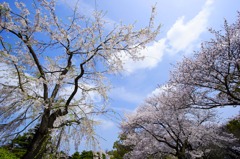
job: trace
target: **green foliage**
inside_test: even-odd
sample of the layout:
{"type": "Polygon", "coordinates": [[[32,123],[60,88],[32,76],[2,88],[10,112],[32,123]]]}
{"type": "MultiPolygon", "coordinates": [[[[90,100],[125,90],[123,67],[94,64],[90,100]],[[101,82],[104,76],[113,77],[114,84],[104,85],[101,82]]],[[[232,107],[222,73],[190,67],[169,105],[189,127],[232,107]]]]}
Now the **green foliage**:
{"type": "Polygon", "coordinates": [[[1,148],[1,153],[0,158],[1,159],[6,158],[6,152],[9,152],[11,155],[11,157],[19,158],[23,157],[23,156],[26,152],[29,145],[32,140],[34,134],[37,127],[37,126],[33,129],[31,129],[27,132],[22,135],[17,136],[16,138],[12,140],[10,144],[6,145],[1,148]],[[1,156],[2,155],[4,154],[5,156],[1,156]],[[5,153],[3,153],[3,149],[4,151],[5,153]]]}
{"type": "MultiPolygon", "coordinates": [[[[36,125],[35,128],[31,129],[27,132],[23,134],[18,136],[10,142],[10,144],[4,146],[4,148],[13,154],[18,158],[22,158],[27,151],[27,149],[29,146],[32,140],[35,133],[36,133],[36,129],[40,126],[38,125],[36,125]]],[[[53,156],[53,154],[43,154],[46,156],[52,156],[54,157],[50,157],[53,158],[57,158],[53,156]]],[[[1,156],[0,159],[2,159],[1,156]]],[[[49,157],[47,157],[48,159],[49,159],[49,157]]]]}
{"type": "Polygon", "coordinates": [[[172,155],[166,155],[161,158],[165,159],[178,159],[178,158],[172,155]]]}
{"type": "Polygon", "coordinates": [[[81,158],[81,154],[80,156],[79,152],[75,152],[72,156],[71,158],[74,159],[80,159],[81,158]]]}
{"type": "Polygon", "coordinates": [[[80,156],[80,159],[93,159],[93,152],[91,151],[83,151],[80,156]]]}
{"type": "MultiPolygon", "coordinates": [[[[95,154],[91,151],[84,151],[80,154],[79,152],[75,152],[71,157],[71,159],[93,159],[93,157],[97,157],[100,158],[100,152],[96,152],[98,153],[94,155],[95,154]]],[[[104,154],[102,154],[101,159],[106,159],[106,155],[104,154]]]]}
{"type": "Polygon", "coordinates": [[[13,153],[8,150],[4,148],[0,148],[0,159],[18,159],[18,157],[16,157],[13,153]]]}
{"type": "Polygon", "coordinates": [[[34,134],[35,133],[35,129],[30,129],[29,132],[25,133],[22,135],[20,135],[14,139],[12,141],[10,145],[8,145],[8,148],[11,149],[12,153],[13,153],[18,157],[20,158],[26,153],[27,149],[31,142],[34,134]]]}
{"type": "Polygon", "coordinates": [[[102,159],[106,159],[106,155],[104,154],[102,154],[102,159]]]}
{"type": "MultiPolygon", "coordinates": [[[[224,147],[218,146],[220,145],[215,145],[213,144],[208,146],[207,149],[208,149],[212,150],[205,154],[204,159],[217,159],[234,158],[232,159],[238,158],[238,157],[240,154],[240,152],[237,151],[232,149],[233,146],[239,147],[240,142],[236,140],[236,141],[231,143],[230,145],[225,143],[221,143],[225,146],[224,147]]],[[[226,133],[232,133],[236,138],[240,139],[240,117],[238,116],[231,120],[225,125],[221,131],[223,131],[226,133]]]]}
{"type": "Polygon", "coordinates": [[[235,135],[234,136],[240,139],[240,117],[237,117],[237,118],[230,120],[226,126],[227,130],[231,133],[235,135]]]}
{"type": "MultiPolygon", "coordinates": [[[[43,155],[43,159],[65,159],[70,157],[68,155],[62,151],[61,152],[53,153],[44,153],[43,155]]],[[[73,158],[76,159],[80,159],[78,158],[73,158]]]]}
{"type": "Polygon", "coordinates": [[[111,159],[123,159],[123,157],[124,155],[132,150],[131,146],[127,146],[123,145],[123,141],[125,140],[125,135],[124,137],[123,135],[119,137],[119,140],[114,142],[113,148],[114,150],[108,152],[109,155],[111,155],[111,159]]]}
{"type": "MultiPolygon", "coordinates": [[[[11,141],[11,143],[2,147],[2,148],[4,147],[6,151],[12,152],[11,153],[18,158],[20,158],[26,153],[28,144],[30,143],[29,137],[28,137],[27,133],[22,135],[21,135],[11,141]]],[[[2,159],[1,156],[0,159],[2,159]]]]}
{"type": "Polygon", "coordinates": [[[21,158],[26,152],[28,147],[32,140],[34,133],[33,129],[32,131],[31,129],[29,132],[22,134],[24,135],[19,135],[17,138],[13,139],[10,148],[11,146],[12,151],[17,157],[21,158]]]}

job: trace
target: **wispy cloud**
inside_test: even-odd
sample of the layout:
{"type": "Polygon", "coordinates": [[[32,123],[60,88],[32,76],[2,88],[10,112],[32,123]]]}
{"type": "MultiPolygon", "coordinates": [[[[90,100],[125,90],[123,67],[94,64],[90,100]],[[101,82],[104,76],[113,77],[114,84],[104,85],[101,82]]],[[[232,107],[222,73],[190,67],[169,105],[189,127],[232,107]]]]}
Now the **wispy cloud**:
{"type": "Polygon", "coordinates": [[[185,17],[183,16],[179,17],[176,21],[168,31],[165,37],[156,42],[153,43],[153,45],[149,46],[145,49],[140,52],[140,54],[145,56],[146,57],[143,61],[139,61],[135,62],[131,60],[126,60],[124,67],[128,75],[135,71],[139,69],[150,69],[155,67],[162,61],[163,55],[169,53],[174,55],[180,52],[184,52],[186,53],[192,51],[198,44],[195,43],[199,40],[201,34],[207,30],[208,23],[210,12],[211,14],[211,7],[214,1],[215,0],[207,0],[202,9],[197,15],[190,20],[185,22],[185,17]]]}
{"type": "Polygon", "coordinates": [[[130,74],[139,69],[150,69],[156,67],[158,63],[162,60],[162,57],[164,53],[165,45],[165,39],[162,39],[157,42],[154,42],[151,46],[145,47],[147,48],[143,50],[139,53],[140,55],[145,57],[144,60],[138,61],[137,62],[130,59],[125,59],[124,64],[125,62],[124,67],[125,69],[127,74],[130,74]]]}
{"type": "Polygon", "coordinates": [[[136,108],[132,109],[126,108],[120,106],[118,107],[112,107],[111,105],[111,109],[114,109],[112,110],[117,111],[123,113],[130,113],[134,111],[135,109],[136,108]]]}
{"type": "Polygon", "coordinates": [[[167,33],[167,37],[166,37],[168,45],[168,50],[171,50],[171,52],[177,53],[180,51],[188,50],[189,47],[192,47],[193,43],[198,40],[201,34],[206,31],[208,22],[209,16],[211,12],[211,6],[213,2],[212,0],[208,0],[205,4],[202,10],[192,19],[186,22],[184,22],[185,18],[184,16],[180,17],[170,29],[167,33]]]}
{"type": "Polygon", "coordinates": [[[139,104],[139,100],[140,102],[143,98],[144,97],[138,94],[125,89],[124,87],[117,87],[119,88],[115,88],[111,90],[110,95],[111,98],[118,99],[131,103],[135,104],[139,104]]]}
{"type": "Polygon", "coordinates": [[[113,121],[100,118],[96,119],[98,120],[99,123],[100,121],[100,128],[104,130],[109,130],[113,128],[114,127],[116,127],[116,123],[113,122],[113,121]]]}

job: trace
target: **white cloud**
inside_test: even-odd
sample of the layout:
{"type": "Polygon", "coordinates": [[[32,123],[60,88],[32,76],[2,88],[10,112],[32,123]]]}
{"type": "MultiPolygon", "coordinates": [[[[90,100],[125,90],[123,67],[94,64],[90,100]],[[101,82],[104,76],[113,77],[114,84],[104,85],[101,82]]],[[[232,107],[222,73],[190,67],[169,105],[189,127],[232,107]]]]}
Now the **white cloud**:
{"type": "Polygon", "coordinates": [[[134,111],[135,109],[136,108],[133,109],[125,108],[121,106],[117,107],[111,107],[111,109],[114,109],[112,110],[117,111],[123,113],[130,113],[134,111]]]}
{"type": "Polygon", "coordinates": [[[183,16],[179,17],[167,33],[166,37],[161,39],[158,41],[153,43],[153,45],[149,46],[145,49],[140,52],[140,54],[146,56],[145,60],[135,62],[129,59],[125,61],[124,69],[125,68],[127,72],[127,74],[129,74],[139,69],[149,69],[153,68],[157,66],[159,62],[161,62],[163,55],[167,53],[175,54],[180,52],[181,51],[188,52],[194,50],[192,49],[196,47],[196,42],[199,38],[201,34],[207,30],[207,26],[209,17],[211,10],[211,6],[214,0],[207,0],[201,11],[192,19],[186,22],[184,22],[185,17],[183,16]]]}
{"type": "Polygon", "coordinates": [[[100,128],[104,130],[108,130],[111,129],[116,126],[115,123],[110,120],[100,119],[98,119],[98,122],[100,122],[100,128]]]}
{"type": "Polygon", "coordinates": [[[173,87],[167,84],[165,84],[161,86],[152,91],[151,93],[146,96],[148,97],[157,96],[162,93],[166,91],[171,88],[173,88],[173,87]]]}
{"type": "Polygon", "coordinates": [[[178,53],[176,52],[187,50],[190,46],[191,48],[193,44],[199,37],[207,28],[208,18],[210,14],[211,9],[211,5],[213,2],[213,0],[208,0],[205,4],[203,8],[194,18],[189,21],[184,23],[184,21],[185,17],[183,16],[179,18],[167,33],[167,41],[169,45],[171,52],[178,53]]]}
{"type": "Polygon", "coordinates": [[[162,57],[164,53],[165,43],[165,39],[162,39],[157,42],[154,42],[153,45],[147,47],[139,53],[140,55],[145,57],[144,60],[138,61],[137,62],[130,59],[129,58],[124,61],[125,62],[124,67],[127,72],[127,74],[129,74],[139,69],[146,69],[144,68],[150,69],[156,67],[158,63],[162,60],[162,57]]]}

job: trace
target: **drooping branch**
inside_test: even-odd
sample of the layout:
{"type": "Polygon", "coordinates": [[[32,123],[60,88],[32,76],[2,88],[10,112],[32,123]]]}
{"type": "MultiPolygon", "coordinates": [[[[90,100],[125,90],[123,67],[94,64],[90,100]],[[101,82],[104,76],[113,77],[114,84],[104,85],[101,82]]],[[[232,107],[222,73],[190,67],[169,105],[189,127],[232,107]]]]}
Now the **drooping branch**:
{"type": "Polygon", "coordinates": [[[41,117],[41,114],[40,114],[30,122],[21,130],[12,134],[10,134],[6,136],[3,136],[6,138],[10,136],[15,136],[16,135],[17,136],[23,132],[32,124],[41,117]]]}
{"type": "MultiPolygon", "coordinates": [[[[25,91],[23,87],[22,79],[20,71],[18,67],[13,60],[12,62],[17,72],[17,74],[19,86],[22,92],[26,92],[25,91]]],[[[0,39],[1,44],[4,50],[5,51],[9,54],[7,49],[2,39],[0,39]]]]}
{"type": "MultiPolygon", "coordinates": [[[[7,28],[2,27],[5,29],[17,36],[18,38],[22,40],[27,47],[29,51],[29,52],[32,56],[37,67],[40,74],[40,77],[44,79],[45,81],[47,80],[45,76],[45,73],[43,69],[42,65],[41,65],[36,53],[35,52],[30,43],[28,36],[26,34],[25,37],[27,39],[24,39],[23,35],[7,28]]],[[[44,87],[43,96],[45,101],[47,101],[48,97],[48,87],[46,83],[44,81],[43,83],[43,89],[44,87]]]]}
{"type": "MultiPolygon", "coordinates": [[[[77,143],[80,138],[78,133],[84,136],[94,136],[93,127],[95,123],[93,117],[100,114],[107,113],[104,106],[106,105],[107,93],[109,86],[105,80],[105,73],[122,71],[123,65],[123,61],[121,53],[134,60],[143,58],[137,51],[145,47],[146,43],[152,41],[158,33],[159,29],[146,27],[136,32],[132,25],[117,25],[110,32],[105,28],[103,16],[102,12],[94,12],[93,17],[89,18],[81,15],[77,10],[77,5],[73,11],[73,17],[66,21],[63,17],[59,17],[55,0],[49,1],[34,1],[33,7],[25,5],[24,3],[16,1],[15,5],[18,10],[16,13],[9,7],[13,4],[1,3],[0,6],[6,9],[6,13],[1,12],[0,27],[3,41],[10,41],[5,37],[9,36],[13,39],[10,43],[15,45],[9,53],[9,58],[2,56],[0,57],[7,65],[16,63],[14,73],[9,73],[18,84],[14,85],[9,81],[2,81],[0,86],[4,92],[1,96],[0,106],[4,112],[1,117],[7,116],[11,117],[17,114],[23,115],[18,119],[22,121],[26,120],[34,123],[39,119],[39,126],[36,130],[36,132],[24,158],[40,158],[46,149],[46,144],[53,133],[58,133],[58,128],[62,128],[66,126],[70,126],[71,136],[77,143]],[[97,93],[101,98],[101,103],[95,102],[91,92],[97,93]],[[79,99],[76,94],[81,90],[81,95],[79,99]],[[33,118],[37,114],[41,114],[37,119],[33,118]],[[20,114],[25,111],[30,115],[20,114]],[[17,58],[16,62],[10,59],[17,58]],[[74,135],[79,138],[75,140],[74,135]],[[29,102],[33,102],[30,107],[29,102]],[[63,18],[65,20],[58,20],[63,18]]],[[[12,129],[14,133],[21,124],[15,119],[12,129]]],[[[4,119],[4,123],[8,123],[8,119],[4,119]]],[[[23,131],[27,130],[30,126],[29,124],[23,131]]],[[[7,125],[1,126],[7,128],[7,125]]]]}

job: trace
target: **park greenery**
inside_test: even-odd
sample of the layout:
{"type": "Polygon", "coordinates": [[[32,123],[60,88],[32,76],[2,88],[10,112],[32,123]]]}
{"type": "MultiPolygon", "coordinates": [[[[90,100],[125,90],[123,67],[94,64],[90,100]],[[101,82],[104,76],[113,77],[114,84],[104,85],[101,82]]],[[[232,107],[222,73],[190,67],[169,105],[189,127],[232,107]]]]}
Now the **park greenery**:
{"type": "MultiPolygon", "coordinates": [[[[3,159],[19,159],[23,156],[27,149],[27,147],[32,139],[34,133],[34,129],[31,129],[30,131],[19,136],[13,140],[8,144],[0,147],[0,158],[3,159]]],[[[102,158],[100,159],[106,159],[106,154],[111,157],[109,158],[112,159],[124,159],[124,155],[125,155],[130,152],[133,151],[134,145],[130,146],[124,144],[125,140],[127,139],[126,136],[121,135],[123,136],[119,136],[119,140],[115,142],[114,141],[113,150],[107,151],[101,155],[100,154],[99,152],[95,153],[98,156],[102,156],[102,158]]],[[[207,154],[206,153],[204,157],[201,158],[206,159],[216,159],[233,158],[237,158],[240,153],[232,151],[233,150],[229,148],[219,147],[219,145],[215,145],[212,143],[208,146],[209,150],[207,154]]],[[[234,144],[239,145],[240,141],[239,130],[240,132],[240,117],[236,116],[223,125],[221,125],[220,132],[231,133],[237,138],[236,142],[230,144],[234,144]]],[[[56,159],[61,157],[65,157],[67,159],[92,159],[94,154],[93,151],[82,151],[81,153],[77,152],[74,153],[70,156],[63,152],[47,152],[48,154],[45,154],[45,157],[48,158],[56,159]],[[48,155],[53,154],[50,156],[48,155]]],[[[161,157],[164,159],[174,159],[173,155],[166,154],[161,157]]],[[[149,156],[146,158],[152,159],[156,158],[153,156],[149,156]]]]}
{"type": "Polygon", "coordinates": [[[240,114],[234,117],[225,123],[219,123],[218,115],[214,108],[234,106],[239,108],[240,102],[240,13],[235,23],[231,24],[225,21],[223,31],[209,30],[215,36],[209,41],[203,42],[200,49],[191,56],[183,58],[172,70],[169,81],[159,88],[140,105],[134,112],[127,114],[120,125],[121,131],[119,138],[113,145],[113,149],[105,152],[82,151],[78,153],[78,148],[82,140],[94,144],[96,140],[94,128],[97,124],[97,115],[109,113],[107,109],[109,85],[108,76],[123,71],[124,59],[140,60],[144,58],[139,52],[155,39],[159,32],[160,26],[154,27],[155,8],[153,7],[148,26],[139,30],[135,29],[133,25],[116,24],[111,30],[106,28],[102,12],[95,10],[91,16],[81,15],[77,7],[69,9],[69,17],[65,17],[58,12],[57,1],[53,0],[38,0],[31,4],[15,1],[15,7],[6,2],[0,3],[0,126],[0,159],[55,159],[59,158],[78,159],[88,159],[97,158],[106,159],[109,155],[110,159],[237,159],[240,155],[240,114]],[[68,147],[74,142],[76,151],[70,156],[64,147],[68,147]]]}

